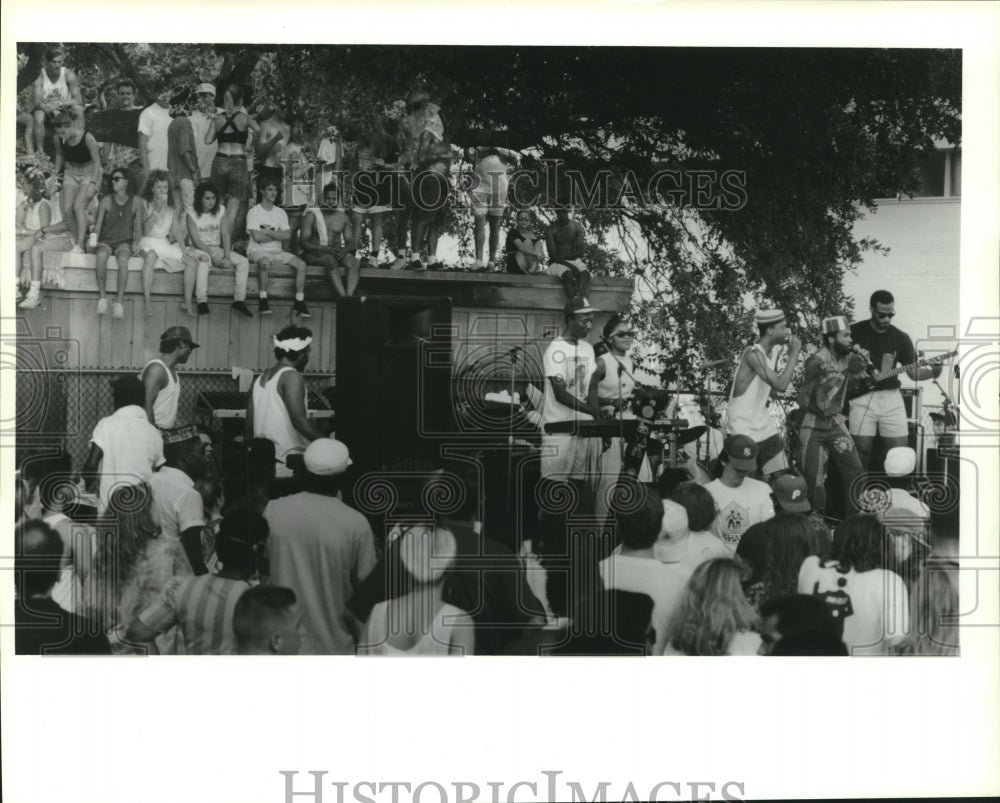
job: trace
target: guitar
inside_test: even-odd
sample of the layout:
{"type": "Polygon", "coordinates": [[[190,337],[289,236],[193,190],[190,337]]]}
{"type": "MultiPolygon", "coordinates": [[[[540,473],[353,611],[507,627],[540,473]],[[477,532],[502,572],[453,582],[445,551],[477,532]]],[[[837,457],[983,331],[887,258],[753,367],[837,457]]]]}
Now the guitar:
{"type": "Polygon", "coordinates": [[[878,384],[913,368],[921,366],[932,366],[957,355],[957,351],[952,351],[929,359],[920,359],[915,362],[889,370],[875,373],[853,380],[848,388],[845,401],[849,401],[873,391],[878,384]]]}

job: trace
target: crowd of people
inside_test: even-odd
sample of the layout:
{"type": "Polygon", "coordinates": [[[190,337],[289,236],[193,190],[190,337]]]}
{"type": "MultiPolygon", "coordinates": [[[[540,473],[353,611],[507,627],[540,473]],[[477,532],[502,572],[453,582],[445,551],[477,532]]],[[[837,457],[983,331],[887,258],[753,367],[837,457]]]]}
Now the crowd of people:
{"type": "MultiPolygon", "coordinates": [[[[568,208],[558,208],[551,224],[541,227],[531,207],[512,210],[508,177],[517,164],[518,153],[498,148],[453,149],[438,107],[424,91],[412,91],[401,120],[377,117],[345,139],[335,125],[312,126],[292,117],[282,101],[250,114],[244,87],[234,84],[219,88],[209,82],[178,88],[158,83],[151,103],[140,110],[136,132],[138,148],[98,142],[89,130],[79,82],[60,48],[51,48],[32,87],[31,112],[20,115],[27,153],[42,153],[50,130],[53,167],[50,173],[33,166],[19,179],[17,257],[25,263],[17,284],[21,309],[38,308],[43,286],[62,287],[58,265],[42,274],[46,250],[96,255],[97,314],[121,318],[129,258],[141,257],[144,310],[150,316],[153,270],[183,273],[184,310],[191,316],[208,314],[207,281],[210,271],[234,271],[234,309],[246,317],[254,316],[246,303],[246,280],[251,262],[258,272],[258,314],[269,315],[269,271],[274,264],[295,269],[295,314],[310,317],[304,294],[307,264],[323,268],[338,297],[355,294],[363,267],[417,270],[449,270],[438,257],[438,244],[449,203],[459,197],[474,217],[475,271],[505,270],[517,274],[546,273],[560,280],[569,297],[590,292],[584,231],[568,208]],[[116,299],[109,304],[106,291],[107,263],[113,255],[119,272],[116,299]],[[384,260],[385,217],[395,214],[395,242],[384,260]],[[505,217],[514,217],[501,255],[500,235],[505,217]],[[468,161],[456,171],[455,161],[468,161]]],[[[113,97],[116,108],[136,109],[135,85],[124,80],[113,97]]]]}

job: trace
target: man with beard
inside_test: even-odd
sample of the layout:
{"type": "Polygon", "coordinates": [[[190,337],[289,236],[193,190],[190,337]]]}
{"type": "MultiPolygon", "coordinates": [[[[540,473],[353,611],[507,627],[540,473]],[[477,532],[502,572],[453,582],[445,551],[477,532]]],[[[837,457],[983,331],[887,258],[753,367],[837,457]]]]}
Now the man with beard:
{"type": "Polygon", "coordinates": [[[855,480],[863,470],[854,442],[849,433],[842,413],[848,377],[863,375],[866,367],[866,359],[852,352],[852,338],[846,318],[837,316],[824,319],[820,326],[825,345],[806,360],[803,382],[798,401],[799,406],[803,412],[799,434],[802,471],[807,481],[813,506],[822,511],[826,506],[825,482],[827,461],[832,456],[840,471],[847,500],[847,512],[856,511],[851,492],[855,480]]]}
{"type": "Polygon", "coordinates": [[[199,348],[199,344],[195,343],[188,328],[181,326],[172,326],[161,335],[160,348],[160,357],[149,361],[143,368],[139,376],[145,388],[145,409],[149,421],[161,430],[171,430],[177,426],[177,413],[180,394],[180,382],[176,367],[187,362],[194,349],[199,348]]]}
{"type": "Polygon", "coordinates": [[[274,337],[274,353],[277,363],[253,381],[246,417],[246,442],[254,438],[266,438],[275,444],[276,476],[283,479],[293,476],[295,463],[301,464],[302,455],[311,442],[324,437],[307,416],[306,389],[302,374],[310,356],[312,339],[312,332],[306,327],[288,326],[274,337]]]}

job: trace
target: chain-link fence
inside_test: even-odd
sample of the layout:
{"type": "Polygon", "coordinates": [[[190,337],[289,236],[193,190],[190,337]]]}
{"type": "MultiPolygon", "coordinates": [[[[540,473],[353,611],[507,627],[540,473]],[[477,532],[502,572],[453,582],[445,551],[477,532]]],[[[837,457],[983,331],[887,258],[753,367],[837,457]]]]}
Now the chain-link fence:
{"type": "MultiPolygon", "coordinates": [[[[90,438],[98,421],[114,411],[111,384],[118,377],[137,373],[128,369],[117,371],[77,369],[70,371],[49,370],[41,371],[18,371],[16,379],[17,426],[16,449],[18,467],[28,455],[61,449],[70,454],[77,469],[83,466],[89,451],[90,438]]],[[[199,395],[204,392],[231,392],[239,390],[237,383],[228,371],[180,371],[181,389],[178,411],[178,423],[195,424],[195,409],[199,395]]],[[[325,389],[331,386],[332,374],[304,374],[305,382],[311,396],[322,396],[325,389]]]]}

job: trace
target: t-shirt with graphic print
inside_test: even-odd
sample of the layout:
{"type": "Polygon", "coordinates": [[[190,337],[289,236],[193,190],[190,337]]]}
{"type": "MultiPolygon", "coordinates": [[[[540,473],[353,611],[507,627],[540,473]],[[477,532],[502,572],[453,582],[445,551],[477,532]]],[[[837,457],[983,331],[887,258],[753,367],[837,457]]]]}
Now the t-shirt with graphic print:
{"type": "Polygon", "coordinates": [[[727,487],[719,478],[704,486],[712,494],[719,511],[714,527],[716,532],[730,549],[735,551],[743,534],[751,525],[771,519],[775,514],[771,497],[771,489],[766,483],[747,477],[738,488],[727,487]]]}

